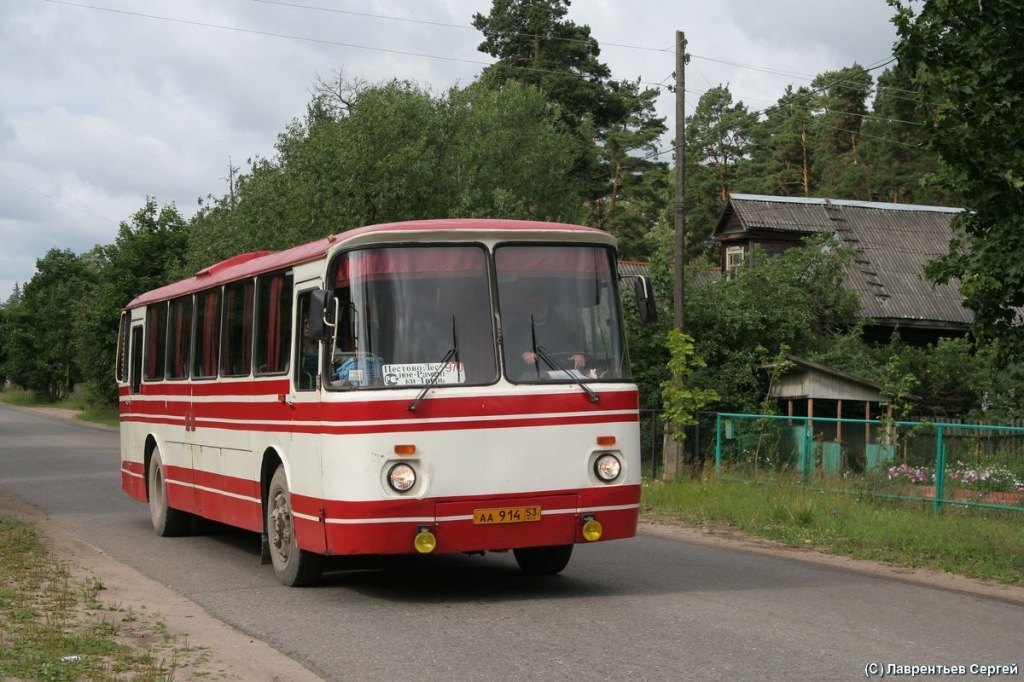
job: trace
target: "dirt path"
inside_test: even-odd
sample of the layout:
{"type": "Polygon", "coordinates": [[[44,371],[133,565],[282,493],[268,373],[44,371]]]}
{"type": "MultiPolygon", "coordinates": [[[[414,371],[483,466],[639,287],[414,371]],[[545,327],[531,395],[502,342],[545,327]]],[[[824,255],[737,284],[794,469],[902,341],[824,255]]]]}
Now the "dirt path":
{"type": "Polygon", "coordinates": [[[161,638],[174,637],[194,654],[177,659],[173,679],[180,681],[239,680],[258,682],[323,682],[321,678],[260,640],[247,636],[211,616],[195,603],[113,559],[97,548],[81,540],[34,508],[14,497],[0,494],[0,512],[33,526],[58,561],[66,563],[79,575],[89,576],[105,586],[96,597],[114,612],[139,614],[138,623],[121,623],[118,628],[123,637],[151,638],[153,623],[162,623],[161,638]]]}

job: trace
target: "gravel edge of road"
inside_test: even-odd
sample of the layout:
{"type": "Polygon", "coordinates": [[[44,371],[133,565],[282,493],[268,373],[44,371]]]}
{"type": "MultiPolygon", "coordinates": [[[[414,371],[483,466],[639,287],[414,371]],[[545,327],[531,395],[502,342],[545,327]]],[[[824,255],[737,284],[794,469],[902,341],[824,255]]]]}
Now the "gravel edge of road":
{"type": "Polygon", "coordinates": [[[167,633],[209,653],[209,659],[193,677],[184,670],[175,671],[175,680],[235,679],[256,682],[319,682],[323,680],[296,661],[261,640],[248,636],[207,613],[196,603],[114,559],[98,548],[82,540],[34,507],[12,495],[4,493],[0,495],[0,512],[31,526],[41,535],[57,560],[83,570],[98,580],[105,588],[96,595],[98,600],[108,605],[136,613],[144,613],[163,622],[167,633]]]}

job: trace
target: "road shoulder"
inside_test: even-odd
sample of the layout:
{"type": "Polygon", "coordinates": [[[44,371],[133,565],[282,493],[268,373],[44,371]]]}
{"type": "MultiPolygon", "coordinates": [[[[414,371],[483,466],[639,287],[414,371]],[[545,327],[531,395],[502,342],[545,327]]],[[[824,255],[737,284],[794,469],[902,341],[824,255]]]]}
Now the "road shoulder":
{"type": "Polygon", "coordinates": [[[648,516],[642,519],[638,528],[639,532],[687,541],[720,546],[729,546],[739,549],[844,569],[959,593],[1000,600],[1024,606],[1024,588],[979,580],[934,570],[904,567],[839,555],[829,554],[815,549],[795,547],[765,539],[745,535],[741,533],[705,528],[695,528],[648,516]]]}
{"type": "Polygon", "coordinates": [[[261,640],[248,636],[206,613],[200,606],[112,558],[97,548],[81,540],[37,509],[15,497],[0,493],[0,512],[34,527],[57,559],[93,577],[105,587],[97,596],[98,600],[111,607],[139,614],[148,614],[163,622],[166,634],[205,651],[209,656],[201,665],[178,668],[173,679],[181,681],[206,680],[240,680],[256,682],[323,682],[321,678],[261,640]]]}

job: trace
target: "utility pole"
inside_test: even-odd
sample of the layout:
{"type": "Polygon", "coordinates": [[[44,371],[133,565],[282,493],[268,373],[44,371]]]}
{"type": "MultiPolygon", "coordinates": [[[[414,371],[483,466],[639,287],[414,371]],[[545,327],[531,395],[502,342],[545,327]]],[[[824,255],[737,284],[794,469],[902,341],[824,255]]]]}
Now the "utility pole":
{"type": "Polygon", "coordinates": [[[676,72],[675,95],[676,114],[675,137],[675,165],[674,266],[674,325],[677,330],[685,332],[685,285],[684,266],[686,258],[686,236],[684,208],[685,188],[685,123],[684,94],[685,88],[686,40],[683,31],[676,31],[676,72]]]}
{"type": "MultiPolygon", "coordinates": [[[[683,31],[676,31],[676,63],[675,96],[676,115],[675,134],[675,187],[673,300],[674,304],[674,328],[681,332],[685,332],[685,285],[684,266],[686,259],[686,238],[684,206],[685,190],[685,111],[684,107],[685,75],[684,70],[687,59],[685,53],[686,41],[683,31]]],[[[662,476],[664,480],[670,481],[679,480],[683,474],[685,457],[682,445],[673,438],[673,428],[666,426],[663,436],[663,463],[662,476]]]]}

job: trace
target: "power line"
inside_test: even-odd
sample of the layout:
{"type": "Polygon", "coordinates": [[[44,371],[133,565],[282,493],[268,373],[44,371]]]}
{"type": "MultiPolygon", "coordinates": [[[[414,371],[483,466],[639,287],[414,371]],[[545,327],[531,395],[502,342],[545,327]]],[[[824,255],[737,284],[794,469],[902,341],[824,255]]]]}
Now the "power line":
{"type": "Polygon", "coordinates": [[[415,57],[488,66],[490,62],[407,51],[348,43],[343,42],[236,27],[191,20],[175,18],[96,6],[62,0],[44,0],[45,2],[97,11],[201,27],[254,35],[307,42],[319,44],[415,57]]]}
{"type": "Polygon", "coordinates": [[[116,225],[120,223],[115,221],[64,201],[45,192],[20,181],[0,171],[0,177],[1,177],[28,190],[45,197],[61,205],[86,214],[98,219],[106,221],[116,225]]]}

